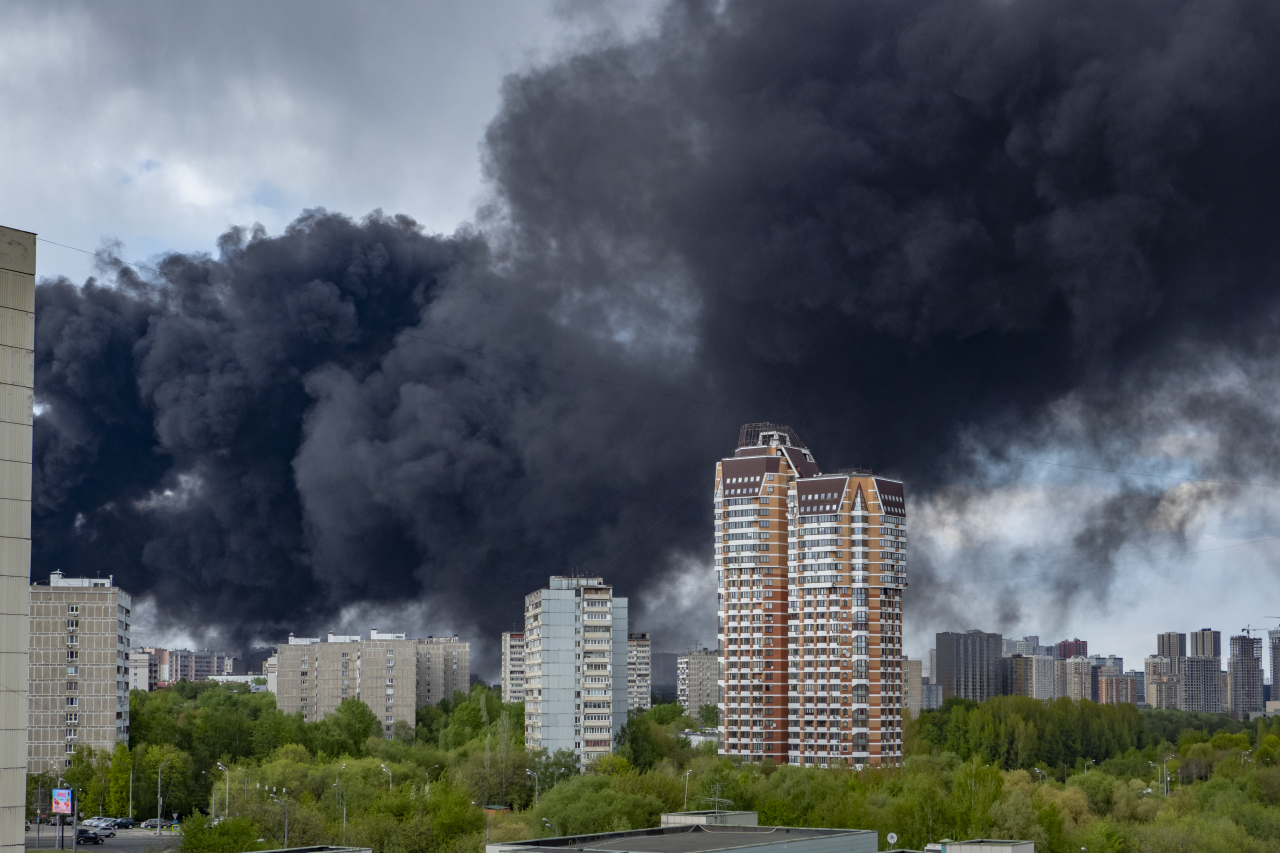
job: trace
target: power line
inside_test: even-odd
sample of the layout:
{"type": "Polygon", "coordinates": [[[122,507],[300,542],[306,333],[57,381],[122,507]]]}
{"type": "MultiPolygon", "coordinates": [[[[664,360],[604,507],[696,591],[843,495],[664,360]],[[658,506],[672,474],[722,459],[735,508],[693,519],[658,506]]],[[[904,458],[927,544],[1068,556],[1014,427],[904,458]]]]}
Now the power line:
{"type": "MultiPolygon", "coordinates": [[[[721,409],[725,411],[746,414],[743,410],[718,402],[700,399],[594,376],[563,368],[553,367],[487,350],[478,349],[432,338],[403,328],[398,335],[486,358],[491,358],[540,370],[676,400],[721,409]]],[[[200,285],[222,289],[249,298],[285,305],[285,301],[260,294],[243,291],[226,284],[188,278],[170,273],[139,263],[127,261],[105,253],[87,250],[43,238],[37,237],[40,242],[83,253],[112,262],[126,265],[161,276],[200,285]]]]}
{"type": "Polygon", "coordinates": [[[1275,484],[1182,477],[1117,470],[1067,464],[1016,456],[1010,456],[1009,458],[1036,464],[1129,476],[1154,478],[1182,482],[1195,482],[1230,485],[1272,488],[1280,488],[1280,484],[1275,484]]]}
{"type": "Polygon", "coordinates": [[[1280,539],[1280,535],[1276,535],[1228,545],[1141,560],[1136,560],[1088,569],[1078,569],[1014,576],[981,578],[966,580],[925,582],[915,584],[919,586],[947,586],[1020,580],[1104,571],[1131,565],[1147,564],[1245,546],[1280,539]]]}

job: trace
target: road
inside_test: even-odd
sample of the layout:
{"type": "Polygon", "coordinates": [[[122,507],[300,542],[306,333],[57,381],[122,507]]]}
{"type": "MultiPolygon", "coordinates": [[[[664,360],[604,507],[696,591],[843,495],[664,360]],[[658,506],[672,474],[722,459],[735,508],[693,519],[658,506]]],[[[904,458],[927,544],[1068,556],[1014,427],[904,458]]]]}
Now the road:
{"type": "MultiPolygon", "coordinates": [[[[153,851],[170,850],[179,846],[182,837],[177,833],[164,830],[158,838],[153,830],[131,829],[133,830],[117,830],[115,838],[107,838],[102,845],[81,845],[79,849],[98,851],[102,853],[149,853],[153,851]]],[[[58,827],[40,826],[39,847],[45,849],[56,848],[58,827]]],[[[26,833],[26,849],[37,849],[36,833],[34,825],[31,831],[26,833]]],[[[71,847],[72,829],[69,825],[65,830],[64,843],[69,851],[71,847]]]]}

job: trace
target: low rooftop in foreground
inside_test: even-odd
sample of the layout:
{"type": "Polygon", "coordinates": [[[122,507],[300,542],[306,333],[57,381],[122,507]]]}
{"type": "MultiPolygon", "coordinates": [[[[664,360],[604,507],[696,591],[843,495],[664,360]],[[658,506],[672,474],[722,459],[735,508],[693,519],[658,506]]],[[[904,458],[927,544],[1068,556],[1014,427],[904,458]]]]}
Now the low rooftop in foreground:
{"type": "Polygon", "coordinates": [[[695,824],[628,831],[539,839],[487,845],[487,853],[537,853],[541,851],[607,851],[611,853],[707,853],[755,848],[761,853],[875,853],[878,848],[878,833],[867,830],[742,826],[722,826],[695,824]]]}

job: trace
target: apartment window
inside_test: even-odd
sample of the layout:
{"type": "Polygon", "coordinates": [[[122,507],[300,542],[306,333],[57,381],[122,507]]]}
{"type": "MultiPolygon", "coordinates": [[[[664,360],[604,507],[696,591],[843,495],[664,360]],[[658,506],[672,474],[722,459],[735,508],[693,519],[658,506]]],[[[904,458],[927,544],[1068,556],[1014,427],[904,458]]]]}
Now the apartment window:
{"type": "Polygon", "coordinates": [[[68,666],[66,669],[66,675],[78,675],[78,666],[68,666]]]}
{"type": "Polygon", "coordinates": [[[68,740],[78,738],[78,730],[73,728],[67,728],[66,731],[66,737],[68,740]]]}
{"type": "Polygon", "coordinates": [[[349,653],[345,653],[345,652],[341,655],[344,659],[349,657],[349,653]]]}
{"type": "Polygon", "coordinates": [[[66,684],[66,689],[69,691],[78,691],[78,682],[72,681],[67,681],[66,684]]]}
{"type": "Polygon", "coordinates": [[[386,679],[386,684],[390,685],[394,683],[394,679],[390,677],[389,677],[387,678],[386,679]]]}
{"type": "Polygon", "coordinates": [[[386,652],[386,656],[389,657],[393,657],[394,655],[394,650],[390,649],[389,648],[386,652]]]}
{"type": "Polygon", "coordinates": [[[68,615],[78,615],[80,610],[79,605],[68,605],[68,615]]]}
{"type": "Polygon", "coordinates": [[[78,619],[67,619],[66,624],[67,630],[78,630],[78,619]]]}
{"type": "Polygon", "coordinates": [[[309,660],[309,655],[307,654],[302,654],[301,656],[301,660],[305,661],[309,660]]]}
{"type": "Polygon", "coordinates": [[[78,724],[78,713],[67,713],[66,718],[67,724],[78,724]]]}
{"type": "MultiPolygon", "coordinates": [[[[76,746],[74,743],[67,743],[65,747],[65,752],[69,754],[73,754],[75,752],[76,746]]],[[[70,759],[65,763],[70,767],[70,759]]]]}
{"type": "Polygon", "coordinates": [[[386,719],[386,722],[393,722],[393,716],[391,715],[387,715],[385,719],[386,719]]]}
{"type": "Polygon", "coordinates": [[[69,707],[74,707],[78,706],[78,697],[66,697],[66,705],[69,707]]]}

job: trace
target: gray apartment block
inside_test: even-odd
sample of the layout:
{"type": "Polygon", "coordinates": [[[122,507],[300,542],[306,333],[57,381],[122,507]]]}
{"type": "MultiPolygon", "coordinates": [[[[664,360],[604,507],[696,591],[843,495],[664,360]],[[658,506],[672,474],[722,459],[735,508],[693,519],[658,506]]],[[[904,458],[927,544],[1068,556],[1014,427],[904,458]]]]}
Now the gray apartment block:
{"type": "Polygon", "coordinates": [[[1001,694],[1000,662],[1002,655],[1002,638],[1000,634],[972,630],[964,633],[946,632],[936,634],[936,682],[941,686],[943,699],[955,696],[980,701],[1001,694]]]}
{"type": "Polygon", "coordinates": [[[1248,719],[1250,713],[1264,710],[1263,694],[1262,638],[1244,635],[1230,637],[1231,656],[1228,661],[1228,710],[1235,719],[1248,719]]]}
{"type": "Polygon", "coordinates": [[[700,709],[705,705],[715,706],[719,704],[719,664],[716,652],[705,648],[698,650],[692,650],[677,657],[677,700],[691,717],[696,717],[700,709]]]}
{"type": "Polygon", "coordinates": [[[334,711],[345,699],[361,699],[378,717],[387,737],[398,720],[415,725],[417,708],[452,696],[455,689],[466,689],[469,682],[469,644],[454,639],[413,639],[402,633],[381,633],[373,628],[368,636],[329,634],[325,639],[289,637],[288,643],[278,646],[273,661],[277,708],[286,713],[301,713],[307,722],[316,722],[334,711]]]}
{"type": "MultiPolygon", "coordinates": [[[[1215,714],[1223,712],[1226,708],[1226,697],[1224,693],[1222,681],[1221,660],[1220,656],[1189,656],[1179,660],[1181,683],[1181,690],[1179,706],[1180,710],[1201,712],[1215,714]]],[[[1197,645],[1193,643],[1193,648],[1212,648],[1207,644],[1197,645]]]]}
{"type": "Polygon", "coordinates": [[[501,681],[502,699],[504,703],[510,703],[524,701],[524,636],[522,632],[503,632],[501,636],[501,681]]]}
{"type": "Polygon", "coordinates": [[[627,648],[627,680],[628,710],[647,710],[651,707],[652,695],[651,664],[651,644],[649,633],[628,633],[627,648]]]}
{"type": "Polygon", "coordinates": [[[29,584],[30,578],[34,317],[36,234],[0,226],[0,600],[5,605],[0,608],[0,852],[16,853],[24,848],[25,776],[27,765],[29,584]]]}
{"type": "Polygon", "coordinates": [[[30,644],[27,772],[56,772],[67,764],[78,745],[112,751],[117,742],[127,742],[129,733],[128,656],[130,651],[131,595],[115,586],[112,578],[67,578],[55,571],[47,584],[30,585],[30,644]]]}
{"type": "Polygon", "coordinates": [[[525,722],[527,747],[552,753],[563,748],[572,751],[586,763],[611,751],[615,737],[627,719],[627,697],[628,599],[613,596],[613,589],[600,578],[552,576],[548,587],[525,596],[525,722]]]}

